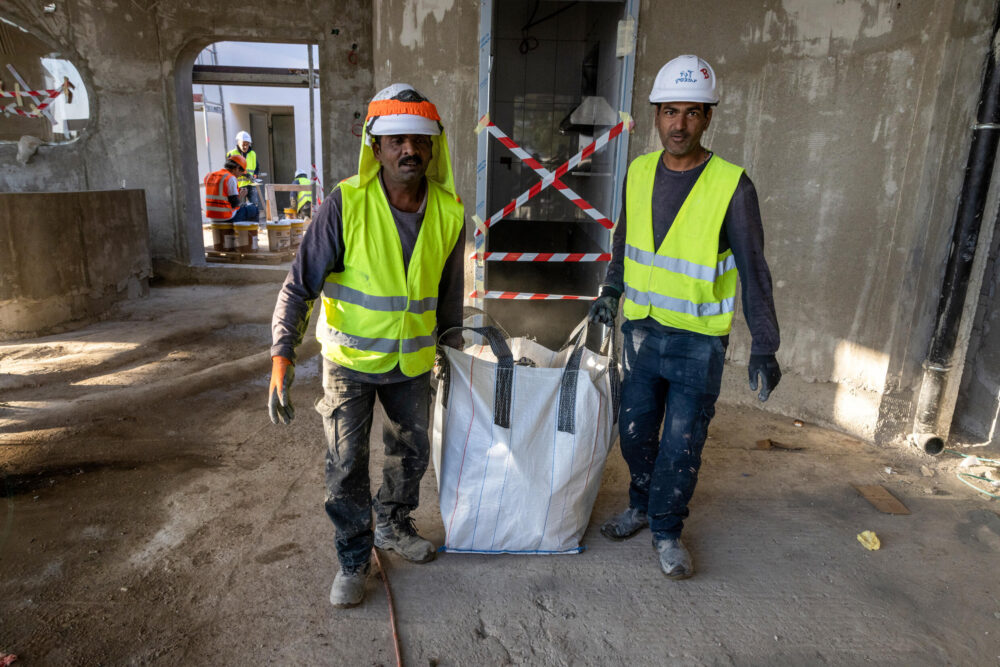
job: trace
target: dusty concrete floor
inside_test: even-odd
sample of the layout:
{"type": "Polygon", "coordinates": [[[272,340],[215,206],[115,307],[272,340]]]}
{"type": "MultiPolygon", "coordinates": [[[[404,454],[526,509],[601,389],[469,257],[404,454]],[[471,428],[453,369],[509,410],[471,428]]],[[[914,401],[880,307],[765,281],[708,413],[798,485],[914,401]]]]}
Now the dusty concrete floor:
{"type": "MultiPolygon", "coordinates": [[[[331,609],[326,598],[336,568],[331,527],[323,511],[321,418],[308,406],[320,393],[317,357],[300,364],[294,395],[300,411],[291,428],[273,427],[266,417],[268,321],[277,287],[258,285],[245,287],[159,287],[147,300],[123,306],[112,320],[70,333],[0,346],[0,653],[17,653],[21,664],[393,664],[386,597],[378,579],[370,579],[365,605],[347,612],[331,609]]],[[[551,557],[443,555],[428,565],[413,565],[386,554],[406,665],[804,664],[1000,665],[1000,585],[995,575],[1000,552],[1000,507],[955,480],[956,459],[924,460],[904,450],[872,448],[843,435],[754,410],[721,405],[713,425],[686,535],[699,573],[691,580],[675,583],[660,576],[647,531],[622,544],[603,540],[596,526],[625,505],[627,472],[617,448],[613,450],[581,555],[551,557]],[[850,483],[883,483],[911,509],[909,517],[880,514],[855,492],[850,483]],[[854,536],[865,529],[877,532],[884,547],[875,553],[864,550],[854,536]],[[801,451],[756,450],[761,437],[804,447],[801,451]]],[[[432,472],[427,472],[416,522],[427,538],[444,541],[432,472]]]]}

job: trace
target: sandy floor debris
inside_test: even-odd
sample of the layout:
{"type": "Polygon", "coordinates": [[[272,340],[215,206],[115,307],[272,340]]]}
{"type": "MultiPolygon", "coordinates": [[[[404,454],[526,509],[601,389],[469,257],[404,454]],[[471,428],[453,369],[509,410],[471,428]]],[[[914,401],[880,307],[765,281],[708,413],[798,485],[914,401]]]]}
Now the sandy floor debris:
{"type": "MultiPolygon", "coordinates": [[[[307,408],[320,393],[317,357],[302,360],[296,375],[297,420],[288,428],[273,427],[265,415],[269,321],[276,285],[244,287],[158,287],[148,300],[123,305],[113,319],[69,334],[0,345],[0,652],[17,653],[19,664],[225,664],[263,660],[275,664],[393,664],[385,593],[373,577],[364,606],[344,612],[332,609],[326,599],[336,569],[332,529],[324,514],[320,415],[307,408]]],[[[926,459],[908,451],[870,447],[847,436],[753,409],[719,405],[685,537],[699,570],[692,580],[672,583],[660,575],[647,531],[621,544],[600,537],[599,523],[625,506],[627,470],[617,449],[613,450],[581,555],[552,557],[443,555],[430,564],[417,566],[386,555],[407,665],[525,664],[996,664],[1000,657],[1000,584],[989,574],[1000,556],[1000,507],[955,480],[956,459],[926,459]],[[912,511],[908,516],[881,515],[850,484],[883,484],[912,511]],[[882,549],[868,552],[855,537],[867,529],[878,535],[882,549]],[[758,449],[756,441],[767,438],[802,450],[758,449]]],[[[424,479],[417,525],[439,545],[443,536],[432,471],[424,479]]],[[[374,446],[373,476],[381,462],[374,446]]]]}

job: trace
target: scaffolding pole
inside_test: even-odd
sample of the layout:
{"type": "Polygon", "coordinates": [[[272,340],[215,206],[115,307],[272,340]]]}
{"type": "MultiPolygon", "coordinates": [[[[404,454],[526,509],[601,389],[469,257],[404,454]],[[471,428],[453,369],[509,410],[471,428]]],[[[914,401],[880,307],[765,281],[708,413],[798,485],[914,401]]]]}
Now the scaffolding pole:
{"type": "Polygon", "coordinates": [[[314,95],[314,74],[313,51],[313,44],[308,44],[309,94],[309,117],[310,139],[310,179],[312,200],[312,216],[315,218],[316,213],[315,208],[317,204],[316,180],[315,167],[316,161],[315,138],[314,95]]]}

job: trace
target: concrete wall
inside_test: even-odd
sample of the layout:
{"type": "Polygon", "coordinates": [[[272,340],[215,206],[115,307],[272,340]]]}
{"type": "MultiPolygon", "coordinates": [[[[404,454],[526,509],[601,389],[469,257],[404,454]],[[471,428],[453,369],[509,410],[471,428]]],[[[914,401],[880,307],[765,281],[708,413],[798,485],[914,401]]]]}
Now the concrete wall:
{"type": "MultiPolygon", "coordinates": [[[[921,363],[928,345],[969,138],[996,3],[989,0],[761,0],[749,3],[716,0],[664,3],[648,0],[640,5],[633,110],[638,126],[630,141],[630,158],[659,147],[646,96],[661,64],[682,53],[696,53],[711,61],[719,77],[722,99],[704,143],[721,155],[746,167],[759,191],[783,341],[778,357],[787,374],[767,408],[837,427],[879,441],[897,439],[909,430],[921,363]]],[[[409,81],[432,97],[448,121],[459,192],[470,205],[474,198],[474,136],[477,69],[478,2],[374,0],[375,87],[397,80],[409,81]]],[[[730,346],[729,361],[741,366],[749,357],[750,336],[738,315],[730,346]]],[[[751,401],[742,370],[727,373],[726,400],[751,401]]]]}
{"type": "Polygon", "coordinates": [[[148,279],[151,273],[145,198],[141,190],[118,190],[101,192],[0,194],[0,339],[35,335],[85,322],[100,316],[119,300],[144,296],[148,291],[148,279]]]}
{"type": "Polygon", "coordinates": [[[200,210],[194,124],[191,109],[191,66],[201,49],[217,40],[319,43],[319,69],[323,71],[321,124],[324,138],[323,155],[332,156],[324,170],[324,184],[334,183],[356,171],[357,144],[351,132],[355,112],[363,113],[372,93],[371,62],[371,7],[368,1],[341,0],[305,5],[293,0],[281,0],[241,6],[239,11],[220,12],[214,4],[76,0],[59,1],[55,13],[45,15],[42,4],[28,0],[1,0],[0,13],[52,45],[75,64],[89,87],[92,122],[78,140],[68,144],[41,147],[38,154],[25,168],[15,162],[16,145],[0,143],[0,192],[116,189],[125,186],[146,190],[150,232],[150,247],[154,256],[202,263],[200,210]],[[358,46],[357,65],[346,56],[355,42],[358,46]]]}
{"type": "MultiPolygon", "coordinates": [[[[705,143],[721,155],[747,167],[759,190],[783,336],[779,358],[787,375],[767,408],[839,427],[871,439],[890,440],[908,431],[920,368],[930,335],[988,39],[996,5],[992,0],[765,0],[740,3],[724,0],[644,1],[640,9],[633,109],[638,125],[630,144],[630,157],[658,148],[646,96],[659,66],[679,53],[696,52],[712,62],[720,78],[722,99],[705,143]]],[[[210,4],[64,1],[51,16],[29,0],[0,0],[0,12],[38,33],[73,60],[91,87],[92,124],[78,142],[45,148],[26,169],[15,165],[13,145],[0,145],[0,189],[8,191],[118,188],[122,182],[146,189],[153,255],[197,262],[199,226],[196,158],[189,148],[196,140],[191,111],[190,65],[203,46],[220,40],[319,43],[326,186],[355,172],[359,140],[350,131],[374,90],[394,81],[407,81],[428,94],[441,110],[450,139],[458,189],[470,211],[474,200],[478,27],[479,3],[463,0],[374,0],[307,4],[278,0],[222,15],[210,4]],[[356,43],[358,59],[346,57],[356,43]]],[[[738,317],[728,355],[736,367],[747,361],[750,340],[738,317]]],[[[727,373],[727,400],[750,400],[742,370],[727,373]]]]}

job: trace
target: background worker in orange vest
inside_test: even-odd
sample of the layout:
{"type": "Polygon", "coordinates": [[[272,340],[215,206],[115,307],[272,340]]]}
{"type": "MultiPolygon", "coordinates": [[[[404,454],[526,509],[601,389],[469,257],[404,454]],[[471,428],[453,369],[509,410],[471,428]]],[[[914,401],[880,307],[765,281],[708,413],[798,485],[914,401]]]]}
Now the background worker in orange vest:
{"type": "Polygon", "coordinates": [[[238,188],[245,189],[248,201],[256,206],[260,211],[262,204],[258,188],[255,184],[255,180],[259,175],[259,165],[256,152],[252,149],[252,140],[250,134],[245,131],[240,131],[235,138],[236,147],[227,153],[227,157],[239,156],[243,158],[245,162],[244,168],[246,172],[238,180],[238,188]]]}
{"type": "Polygon", "coordinates": [[[228,157],[223,168],[206,176],[205,180],[206,190],[205,201],[206,217],[214,221],[240,222],[245,221],[257,222],[259,212],[257,206],[251,203],[240,203],[239,189],[237,183],[237,178],[246,173],[246,162],[242,156],[237,155],[228,157]]]}

